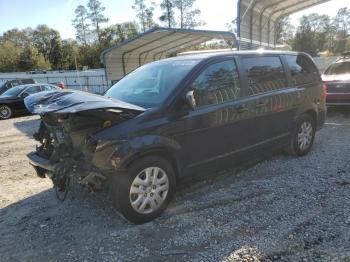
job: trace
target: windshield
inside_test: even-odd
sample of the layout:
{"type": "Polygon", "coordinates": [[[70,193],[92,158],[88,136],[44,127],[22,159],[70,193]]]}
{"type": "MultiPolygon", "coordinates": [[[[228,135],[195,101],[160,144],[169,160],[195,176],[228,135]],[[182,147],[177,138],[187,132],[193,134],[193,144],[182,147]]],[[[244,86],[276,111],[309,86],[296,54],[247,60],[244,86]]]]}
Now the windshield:
{"type": "Polygon", "coordinates": [[[5,88],[5,86],[7,82],[2,82],[4,83],[0,83],[0,90],[4,88],[5,88]]]}
{"type": "Polygon", "coordinates": [[[326,70],[325,74],[328,75],[335,75],[346,74],[350,74],[350,62],[340,62],[342,63],[337,63],[333,64],[326,70]]]}
{"type": "Polygon", "coordinates": [[[145,65],[137,69],[126,76],[113,86],[106,92],[105,96],[120,100],[146,108],[154,107],[164,102],[165,100],[181,81],[198,62],[197,60],[169,60],[165,61],[161,61],[145,65]]]}
{"type": "Polygon", "coordinates": [[[24,90],[25,87],[23,86],[17,86],[13,87],[9,89],[2,94],[2,96],[16,96],[23,90],[24,90]]]}

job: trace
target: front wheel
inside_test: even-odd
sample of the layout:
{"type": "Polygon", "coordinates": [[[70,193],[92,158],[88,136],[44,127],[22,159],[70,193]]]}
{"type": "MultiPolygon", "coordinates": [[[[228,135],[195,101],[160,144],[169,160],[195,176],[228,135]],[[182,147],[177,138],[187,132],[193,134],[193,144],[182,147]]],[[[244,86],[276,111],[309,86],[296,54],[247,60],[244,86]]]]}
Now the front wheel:
{"type": "Polygon", "coordinates": [[[115,176],[112,180],[112,187],[110,190],[114,204],[118,211],[130,222],[138,224],[150,221],[159,216],[167,206],[171,199],[175,190],[175,175],[172,167],[168,161],[160,157],[154,156],[150,156],[135,161],[125,173],[115,176]]]}
{"type": "Polygon", "coordinates": [[[7,119],[11,118],[13,113],[10,107],[6,105],[0,105],[0,119],[4,120],[7,119]]]}
{"type": "Polygon", "coordinates": [[[296,156],[302,156],[307,154],[310,150],[313,144],[315,135],[316,128],[315,125],[315,121],[311,116],[307,114],[303,114],[297,119],[296,123],[295,128],[293,131],[290,143],[288,146],[287,151],[289,153],[296,156]]]}

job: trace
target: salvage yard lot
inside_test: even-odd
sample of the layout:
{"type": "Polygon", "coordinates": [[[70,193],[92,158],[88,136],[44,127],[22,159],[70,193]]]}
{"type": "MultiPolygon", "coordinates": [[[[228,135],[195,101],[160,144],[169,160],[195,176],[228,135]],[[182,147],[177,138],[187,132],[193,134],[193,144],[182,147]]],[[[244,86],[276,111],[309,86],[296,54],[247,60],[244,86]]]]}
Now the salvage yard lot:
{"type": "Polygon", "coordinates": [[[31,137],[38,125],[38,117],[22,117],[0,122],[0,247],[1,261],[172,261],[186,260],[195,261],[240,261],[250,256],[265,261],[275,260],[290,261],[350,261],[350,109],[330,110],[325,126],[316,136],[315,144],[309,155],[299,158],[278,154],[241,171],[227,171],[201,182],[181,187],[172,203],[161,217],[145,225],[131,225],[120,218],[102,194],[90,194],[83,189],[77,188],[70,192],[66,201],[62,203],[56,199],[49,179],[41,179],[36,177],[25,156],[29,152],[33,150],[36,143],[31,137]]]}

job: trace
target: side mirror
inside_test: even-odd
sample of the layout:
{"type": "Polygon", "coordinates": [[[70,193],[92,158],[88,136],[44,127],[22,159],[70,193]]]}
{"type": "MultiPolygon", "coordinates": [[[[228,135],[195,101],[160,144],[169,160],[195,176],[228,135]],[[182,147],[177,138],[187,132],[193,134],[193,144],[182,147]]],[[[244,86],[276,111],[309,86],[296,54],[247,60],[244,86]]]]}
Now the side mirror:
{"type": "Polygon", "coordinates": [[[25,97],[29,96],[29,93],[25,92],[21,94],[21,97],[25,98],[25,97]]]}
{"type": "Polygon", "coordinates": [[[194,110],[196,107],[196,101],[194,95],[194,91],[192,90],[193,91],[188,91],[186,94],[186,100],[187,104],[191,110],[194,110]]]}

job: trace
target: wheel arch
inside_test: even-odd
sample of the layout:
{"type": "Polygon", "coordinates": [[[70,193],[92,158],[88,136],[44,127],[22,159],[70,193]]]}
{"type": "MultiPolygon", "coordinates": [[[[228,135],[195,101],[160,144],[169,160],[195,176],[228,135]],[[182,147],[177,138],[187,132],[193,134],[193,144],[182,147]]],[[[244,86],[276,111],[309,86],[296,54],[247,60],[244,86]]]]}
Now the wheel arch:
{"type": "Polygon", "coordinates": [[[316,111],[314,109],[311,109],[307,110],[303,113],[306,114],[312,117],[314,121],[314,123],[316,126],[318,121],[317,120],[318,116],[316,111]]]}
{"type": "Polygon", "coordinates": [[[154,148],[154,149],[146,151],[141,151],[136,153],[131,156],[126,160],[124,162],[121,167],[121,169],[126,169],[133,164],[133,163],[141,158],[143,158],[151,156],[156,156],[164,159],[168,161],[171,165],[174,171],[176,180],[176,184],[178,184],[179,179],[179,175],[181,171],[179,162],[175,156],[174,153],[169,150],[165,148],[154,148]]]}

